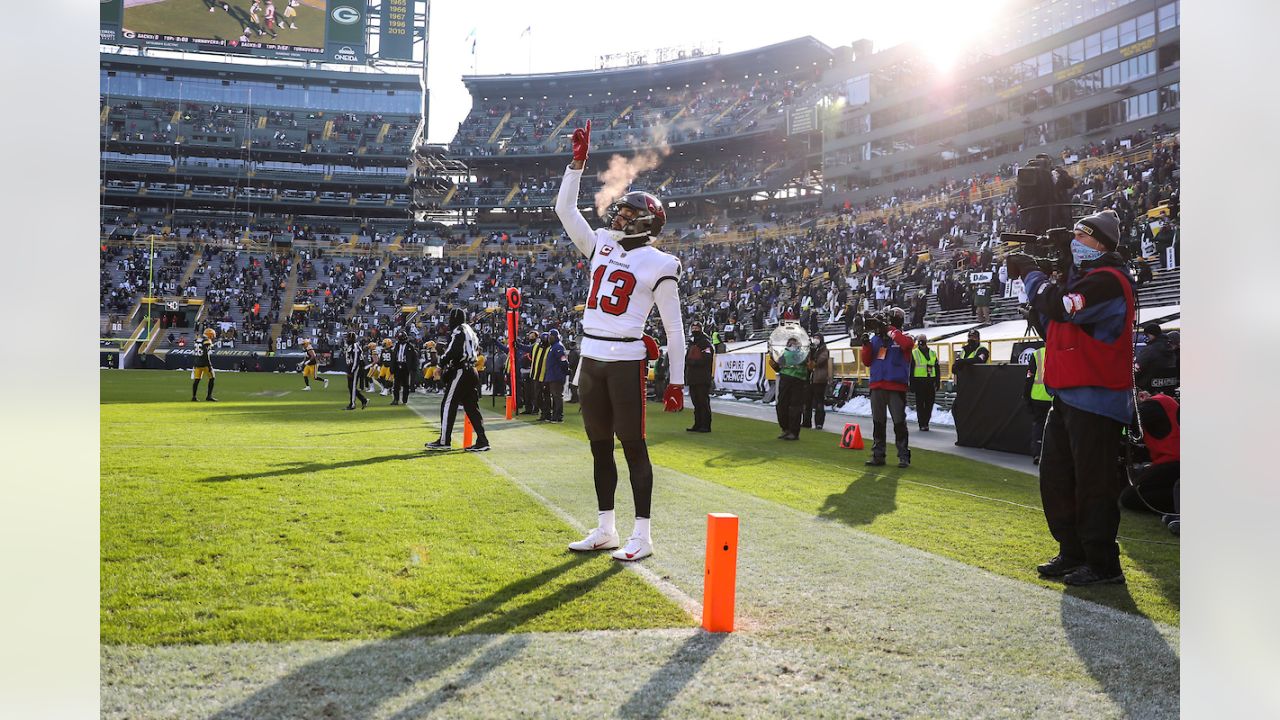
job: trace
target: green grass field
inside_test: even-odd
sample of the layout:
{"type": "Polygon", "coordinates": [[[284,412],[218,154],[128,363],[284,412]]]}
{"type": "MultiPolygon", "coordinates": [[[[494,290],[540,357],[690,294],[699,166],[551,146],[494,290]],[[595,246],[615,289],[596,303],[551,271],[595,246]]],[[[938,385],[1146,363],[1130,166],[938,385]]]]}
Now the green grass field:
{"type": "MultiPolygon", "coordinates": [[[[690,616],[634,574],[623,572],[608,556],[574,557],[563,546],[578,533],[476,455],[426,455],[420,445],[435,435],[420,415],[376,397],[365,411],[345,412],[341,377],[328,389],[302,393],[299,375],[220,374],[217,404],[189,402],[191,382],[183,372],[104,372],[101,377],[101,638],[106,644],[173,644],[693,626],[690,616]],[[638,612],[616,613],[621,602],[638,612]]],[[[663,413],[650,405],[649,443],[655,464],[1019,581],[1062,589],[1035,576],[1034,564],[1052,553],[1034,477],[953,456],[916,450],[910,470],[864,468],[865,453],[838,449],[836,435],[807,434],[800,443],[775,443],[769,423],[718,415],[712,435],[686,435],[688,416],[663,413]]],[[[1160,622],[1178,624],[1178,546],[1154,517],[1125,513],[1121,530],[1127,588],[1094,588],[1086,597],[1160,622]]],[[[576,406],[567,405],[566,424],[543,428],[586,445],[576,406]]],[[[589,503],[589,478],[564,478],[580,487],[589,503]]],[[[503,452],[500,435],[490,456],[503,452]]]]}
{"type": "MultiPolygon", "coordinates": [[[[125,10],[123,27],[138,32],[230,40],[239,38],[245,27],[252,27],[249,11],[251,0],[217,0],[216,10],[211,13],[205,0],[158,0],[148,4],[129,7],[125,10]],[[230,14],[221,8],[224,1],[232,8],[230,14]]],[[[325,15],[323,7],[312,7],[310,2],[304,2],[297,8],[298,16],[292,20],[298,29],[289,29],[284,13],[288,0],[279,0],[276,4],[278,37],[272,38],[269,34],[260,36],[256,32],[250,33],[250,39],[256,42],[269,42],[311,47],[323,46],[325,32],[325,15]]],[[[258,26],[265,32],[265,12],[260,10],[258,26]]]]}
{"type": "Polygon", "coordinates": [[[341,378],[328,389],[302,393],[300,375],[221,374],[216,387],[220,403],[191,403],[189,375],[174,371],[104,372],[101,387],[101,636],[103,643],[160,644],[388,637],[392,636],[692,626],[694,620],[634,574],[624,572],[607,556],[570,556],[563,544],[578,533],[470,454],[425,455],[421,444],[434,437],[414,413],[377,397],[366,411],[346,412],[341,378]],[[625,602],[640,612],[624,614],[609,611],[625,602]]]}
{"type": "MultiPolygon", "coordinates": [[[[574,404],[562,426],[486,417],[492,453],[425,455],[420,445],[435,436],[438,396],[415,396],[407,409],[376,395],[367,410],[345,412],[345,387],[302,393],[300,375],[221,373],[216,403],[192,403],[187,373],[154,371],[101,373],[101,693],[103,718],[366,718],[535,716],[540,717],[1164,717],[1176,715],[1179,701],[1178,546],[1153,517],[1125,514],[1121,528],[1127,586],[1071,590],[1035,578],[1033,566],[1052,552],[1033,476],[945,454],[915,450],[911,469],[865,468],[866,452],[839,450],[836,435],[806,432],[798,443],[779,443],[773,423],[718,415],[712,435],[684,433],[691,413],[666,414],[649,405],[649,444],[655,465],[654,557],[625,568],[604,554],[577,556],[564,547],[594,520],[590,456],[574,404]],[[705,513],[737,513],[741,520],[735,633],[705,633],[694,617],[703,590],[705,513]]],[[[620,450],[619,531],[631,532],[631,500],[620,450]]]]}
{"type": "MultiPolygon", "coordinates": [[[[838,435],[806,432],[798,444],[775,441],[776,425],[717,414],[713,433],[693,442],[682,431],[691,421],[688,413],[670,415],[651,403],[648,418],[652,461],[910,546],[1029,583],[1062,590],[1063,584],[1039,578],[1033,567],[1057,552],[1042,515],[1037,477],[943,453],[912,449],[912,467],[902,471],[891,465],[874,469],[862,465],[868,453],[840,449],[838,435]]],[[[1120,543],[1127,587],[1105,586],[1088,590],[1089,599],[1165,623],[1179,624],[1179,543],[1154,516],[1124,511],[1120,543]]],[[[565,424],[545,426],[578,437],[584,436],[576,406],[566,405],[565,424]]]]}

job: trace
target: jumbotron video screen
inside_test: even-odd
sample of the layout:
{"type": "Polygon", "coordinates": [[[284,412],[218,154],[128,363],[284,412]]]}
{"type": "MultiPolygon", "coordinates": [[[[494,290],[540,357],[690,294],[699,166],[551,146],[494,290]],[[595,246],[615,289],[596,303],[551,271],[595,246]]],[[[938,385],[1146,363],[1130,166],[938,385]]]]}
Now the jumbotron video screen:
{"type": "Polygon", "coordinates": [[[102,22],[101,42],[105,43],[192,52],[208,52],[348,63],[363,62],[365,55],[365,4],[354,0],[101,0],[102,22]]]}

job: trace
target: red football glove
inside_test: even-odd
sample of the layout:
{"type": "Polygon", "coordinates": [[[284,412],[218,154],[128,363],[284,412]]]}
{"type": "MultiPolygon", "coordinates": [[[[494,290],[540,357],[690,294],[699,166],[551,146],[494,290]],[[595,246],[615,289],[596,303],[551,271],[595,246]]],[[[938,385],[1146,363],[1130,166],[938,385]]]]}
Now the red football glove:
{"type": "Polygon", "coordinates": [[[676,384],[669,384],[664,394],[664,411],[669,412],[677,412],[684,410],[684,401],[683,386],[676,384]]]}
{"type": "Polygon", "coordinates": [[[591,121],[588,119],[584,128],[575,129],[572,136],[572,159],[576,162],[585,162],[588,155],[591,127],[591,121]]]}
{"type": "Polygon", "coordinates": [[[660,348],[655,339],[645,333],[642,338],[647,352],[647,358],[650,360],[657,360],[660,356],[660,348]]]}

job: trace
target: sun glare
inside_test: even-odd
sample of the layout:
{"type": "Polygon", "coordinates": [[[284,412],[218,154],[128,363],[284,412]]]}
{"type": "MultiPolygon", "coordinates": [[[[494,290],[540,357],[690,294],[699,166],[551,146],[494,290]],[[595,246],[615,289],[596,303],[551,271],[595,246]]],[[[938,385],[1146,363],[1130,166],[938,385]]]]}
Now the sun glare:
{"type": "Polygon", "coordinates": [[[925,0],[908,4],[919,12],[910,40],[930,63],[942,72],[950,72],[970,49],[978,46],[990,34],[994,20],[1008,7],[1008,0],[985,0],[981,2],[964,4],[956,3],[952,0],[925,0]]]}

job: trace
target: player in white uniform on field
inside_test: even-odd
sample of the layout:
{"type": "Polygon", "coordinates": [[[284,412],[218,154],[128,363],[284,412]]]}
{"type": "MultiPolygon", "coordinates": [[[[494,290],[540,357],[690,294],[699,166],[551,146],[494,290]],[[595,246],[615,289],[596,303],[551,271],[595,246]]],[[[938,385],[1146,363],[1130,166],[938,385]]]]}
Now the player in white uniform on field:
{"type": "Polygon", "coordinates": [[[617,482],[613,437],[620,439],[628,467],[636,511],[635,529],[625,544],[611,555],[618,560],[638,560],[653,554],[649,522],[654,478],[645,440],[645,383],[648,359],[657,357],[657,342],[644,334],[645,322],[655,304],[661,316],[669,348],[681,349],[671,353],[670,384],[664,397],[664,408],[669,411],[683,410],[684,337],[679,294],[680,260],[649,245],[667,220],[661,200],[646,192],[629,192],[612,204],[604,228],[593,230],[577,206],[579,187],[589,147],[590,121],[573,133],[573,159],[566,171],[554,209],[574,244],[590,261],[591,283],[583,318],[582,359],[577,370],[581,410],[594,461],[594,477],[598,506],[598,525],[583,540],[569,544],[571,550],[584,551],[618,548],[620,543],[614,516],[614,498],[617,482]]]}

